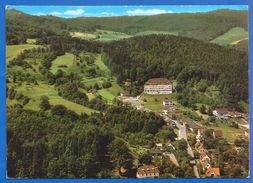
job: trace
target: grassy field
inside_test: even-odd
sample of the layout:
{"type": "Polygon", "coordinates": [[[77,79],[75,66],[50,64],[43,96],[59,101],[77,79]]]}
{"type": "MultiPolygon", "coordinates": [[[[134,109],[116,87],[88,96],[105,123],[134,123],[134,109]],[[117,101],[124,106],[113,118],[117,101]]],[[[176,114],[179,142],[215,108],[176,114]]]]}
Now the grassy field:
{"type": "Polygon", "coordinates": [[[169,98],[173,100],[174,102],[175,100],[174,96],[173,94],[161,95],[154,95],[142,94],[140,98],[143,102],[144,107],[145,107],[155,112],[157,112],[163,109],[163,104],[162,104],[165,98],[169,98]],[[146,102],[143,101],[146,99],[146,102]]]}
{"type": "Polygon", "coordinates": [[[27,105],[25,105],[25,109],[36,110],[40,110],[39,105],[41,96],[43,96],[44,95],[49,97],[49,101],[51,105],[56,105],[60,104],[65,106],[69,109],[74,111],[79,114],[84,113],[90,114],[93,112],[95,112],[95,110],[91,109],[86,107],[67,100],[59,96],[57,92],[54,88],[53,86],[48,85],[44,83],[39,83],[39,85],[25,85],[21,87],[17,88],[18,92],[22,92],[25,96],[29,96],[31,99],[27,105]]]}
{"type": "Polygon", "coordinates": [[[67,72],[70,67],[72,66],[74,59],[74,55],[70,53],[66,53],[66,54],[62,56],[58,56],[52,63],[52,65],[50,69],[50,71],[54,74],[56,73],[58,69],[60,69],[64,71],[65,72],[67,72]],[[64,65],[66,67],[60,67],[64,65]]]}
{"type": "Polygon", "coordinates": [[[239,136],[244,136],[244,130],[240,129],[233,128],[228,126],[228,122],[230,121],[226,120],[222,122],[220,121],[215,124],[217,125],[207,126],[208,129],[221,130],[223,131],[223,137],[228,140],[228,141],[233,143],[235,139],[239,136]]]}
{"type": "Polygon", "coordinates": [[[26,49],[30,49],[34,48],[39,47],[39,45],[29,44],[23,44],[19,45],[7,45],[6,48],[6,61],[7,63],[11,60],[16,57],[22,52],[26,49]]]}
{"type": "Polygon", "coordinates": [[[236,27],[229,30],[229,31],[222,35],[218,37],[211,41],[212,43],[216,43],[222,45],[236,44],[243,40],[247,40],[248,38],[248,33],[245,29],[238,27],[236,27]]]}

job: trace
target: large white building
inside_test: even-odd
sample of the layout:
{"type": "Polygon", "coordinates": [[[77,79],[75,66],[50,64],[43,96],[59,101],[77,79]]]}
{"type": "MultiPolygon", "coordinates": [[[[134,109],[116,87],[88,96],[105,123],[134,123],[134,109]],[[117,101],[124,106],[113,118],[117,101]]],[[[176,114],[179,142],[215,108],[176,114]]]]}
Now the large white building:
{"type": "Polygon", "coordinates": [[[153,95],[158,94],[171,94],[173,90],[173,86],[171,81],[165,78],[154,78],[150,79],[145,83],[144,88],[144,93],[153,95]]]}

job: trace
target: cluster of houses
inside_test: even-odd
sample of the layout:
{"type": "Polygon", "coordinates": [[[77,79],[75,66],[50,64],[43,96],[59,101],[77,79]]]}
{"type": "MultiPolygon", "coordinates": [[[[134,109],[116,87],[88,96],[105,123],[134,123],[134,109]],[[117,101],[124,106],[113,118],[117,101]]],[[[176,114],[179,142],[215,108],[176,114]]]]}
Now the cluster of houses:
{"type": "Polygon", "coordinates": [[[151,164],[149,165],[143,164],[142,166],[138,167],[138,169],[136,175],[137,178],[158,178],[159,176],[160,171],[157,169],[159,168],[151,164]]]}
{"type": "MultiPolygon", "coordinates": [[[[204,134],[206,130],[205,128],[198,125],[195,125],[195,129],[197,129],[196,142],[195,147],[196,151],[200,154],[199,159],[200,162],[202,167],[203,171],[205,171],[205,176],[208,177],[220,177],[220,168],[218,167],[212,167],[210,163],[211,163],[210,155],[209,154],[208,150],[204,148],[203,143],[200,142],[203,140],[203,134],[204,134]]],[[[221,130],[214,130],[213,133],[214,138],[219,138],[223,136],[223,131],[221,130]]]]}

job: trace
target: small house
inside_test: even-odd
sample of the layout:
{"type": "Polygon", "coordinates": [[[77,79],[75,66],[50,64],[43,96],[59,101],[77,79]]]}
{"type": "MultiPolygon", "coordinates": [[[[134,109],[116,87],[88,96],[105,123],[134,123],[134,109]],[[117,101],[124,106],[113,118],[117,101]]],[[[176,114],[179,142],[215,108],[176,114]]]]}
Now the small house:
{"type": "Polygon", "coordinates": [[[213,137],[215,138],[219,138],[223,137],[223,131],[221,130],[214,130],[213,133],[213,137]]]}
{"type": "Polygon", "coordinates": [[[173,104],[173,103],[171,99],[165,99],[163,102],[163,106],[172,106],[173,104]]]}
{"type": "Polygon", "coordinates": [[[229,115],[228,110],[225,108],[219,108],[213,111],[213,115],[218,119],[228,119],[229,115]]]}
{"type": "Polygon", "coordinates": [[[206,177],[215,177],[213,178],[217,177],[220,177],[220,168],[215,168],[211,167],[207,169],[205,173],[206,177]]]}

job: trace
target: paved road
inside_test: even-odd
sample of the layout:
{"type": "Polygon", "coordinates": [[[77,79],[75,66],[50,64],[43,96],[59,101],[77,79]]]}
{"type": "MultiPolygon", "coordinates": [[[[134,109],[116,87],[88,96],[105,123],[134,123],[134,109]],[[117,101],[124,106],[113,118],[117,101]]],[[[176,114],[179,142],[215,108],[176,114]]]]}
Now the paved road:
{"type": "MultiPolygon", "coordinates": [[[[187,151],[189,155],[193,158],[194,158],[194,154],[191,147],[188,142],[187,137],[186,130],[186,126],[184,123],[183,125],[179,124],[176,120],[172,120],[176,125],[179,130],[179,139],[185,139],[187,142],[188,148],[187,146],[187,151]]],[[[198,178],[199,178],[199,173],[196,165],[193,166],[194,175],[198,178]]]]}

